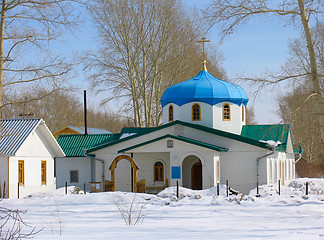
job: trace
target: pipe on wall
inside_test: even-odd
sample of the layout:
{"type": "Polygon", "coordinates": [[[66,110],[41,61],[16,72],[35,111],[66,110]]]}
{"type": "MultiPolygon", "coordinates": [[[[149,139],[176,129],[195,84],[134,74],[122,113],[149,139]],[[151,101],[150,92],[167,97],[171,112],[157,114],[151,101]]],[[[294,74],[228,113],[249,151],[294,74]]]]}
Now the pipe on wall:
{"type": "Polygon", "coordinates": [[[260,160],[264,158],[274,154],[275,153],[273,149],[270,153],[264,155],[259,157],[256,159],[257,163],[257,186],[259,186],[259,164],[260,160]]]}
{"type": "Polygon", "coordinates": [[[102,163],[102,186],[104,190],[105,182],[104,172],[105,170],[105,161],[102,159],[97,158],[90,155],[86,153],[86,149],[83,149],[84,156],[100,162],[102,163]]]}

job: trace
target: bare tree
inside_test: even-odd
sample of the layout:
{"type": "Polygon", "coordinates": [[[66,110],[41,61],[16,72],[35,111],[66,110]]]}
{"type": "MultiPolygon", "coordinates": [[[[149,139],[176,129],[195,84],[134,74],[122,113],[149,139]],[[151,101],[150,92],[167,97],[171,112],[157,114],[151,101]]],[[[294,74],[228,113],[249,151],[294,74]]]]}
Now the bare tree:
{"type": "Polygon", "coordinates": [[[23,89],[28,85],[36,83],[54,92],[64,81],[71,70],[74,62],[70,61],[66,61],[64,55],[48,50],[53,47],[52,41],[58,39],[66,30],[72,30],[76,25],[76,19],[73,9],[73,0],[1,0],[0,11],[1,11],[0,28],[0,112],[4,107],[13,103],[13,101],[8,93],[10,91],[15,91],[19,93],[19,89],[23,89]]]}
{"type": "Polygon", "coordinates": [[[94,73],[91,78],[92,85],[98,92],[105,91],[112,94],[104,100],[108,101],[118,98],[125,102],[125,108],[132,110],[135,126],[155,126],[160,124],[161,113],[160,100],[165,89],[173,84],[187,79],[198,73],[201,59],[199,49],[196,42],[202,35],[195,18],[190,18],[181,8],[181,2],[174,0],[163,0],[159,1],[143,0],[91,0],[89,6],[99,30],[99,36],[102,41],[101,46],[97,52],[89,55],[87,65],[94,73]]]}
{"type": "MultiPolygon", "coordinates": [[[[83,104],[81,100],[74,91],[61,89],[53,92],[35,86],[18,94],[15,92],[10,92],[11,96],[10,97],[15,103],[5,107],[2,112],[3,118],[37,117],[44,119],[48,127],[53,133],[69,125],[74,126],[83,127],[84,123],[83,104]]],[[[88,123],[89,127],[100,128],[106,129],[112,132],[118,132],[123,127],[131,125],[127,118],[121,117],[120,113],[114,113],[109,110],[101,108],[99,109],[91,105],[88,108],[88,123]]],[[[80,94],[82,97],[82,93],[80,90],[80,94]]]]}
{"type": "Polygon", "coordinates": [[[29,239],[35,236],[35,235],[41,231],[42,230],[36,230],[36,228],[31,226],[26,222],[23,220],[22,215],[26,213],[26,211],[14,210],[4,207],[0,206],[0,239],[3,240],[27,239],[29,239]]]}
{"type": "Polygon", "coordinates": [[[311,96],[314,100],[314,107],[316,110],[316,114],[317,120],[321,134],[322,144],[324,141],[324,103],[323,92],[320,86],[320,78],[323,78],[323,75],[319,73],[319,69],[314,45],[314,41],[311,30],[310,21],[317,24],[320,19],[323,15],[324,9],[324,5],[322,0],[284,0],[275,2],[267,0],[214,0],[205,12],[206,18],[210,20],[212,24],[219,24],[223,32],[223,37],[231,33],[242,24],[254,17],[259,16],[271,15],[277,17],[281,17],[285,24],[293,24],[301,29],[303,33],[303,38],[307,44],[307,55],[306,59],[308,63],[307,67],[304,72],[300,72],[292,74],[288,74],[284,71],[282,75],[271,75],[272,79],[257,79],[261,81],[261,85],[266,85],[280,82],[286,80],[292,80],[298,77],[309,76],[309,81],[311,82],[312,90],[311,96]]]}
{"type": "Polygon", "coordinates": [[[126,224],[127,225],[135,225],[143,223],[145,215],[147,214],[147,211],[145,211],[145,207],[149,202],[150,201],[144,202],[140,202],[140,201],[136,199],[136,194],[134,194],[133,198],[131,201],[127,200],[124,198],[119,196],[119,197],[115,199],[115,204],[117,207],[122,217],[126,224]]]}
{"type": "Polygon", "coordinates": [[[247,107],[246,110],[246,124],[249,125],[253,125],[257,124],[257,122],[255,118],[254,109],[253,107],[247,107]]]}
{"type": "Polygon", "coordinates": [[[290,124],[294,138],[294,144],[298,146],[298,145],[302,145],[303,151],[303,157],[307,162],[311,164],[317,162],[321,162],[324,157],[324,150],[323,145],[320,140],[320,135],[321,135],[318,123],[314,114],[314,99],[310,98],[310,91],[303,87],[298,87],[292,92],[284,95],[279,98],[279,106],[278,113],[284,123],[290,124]]]}

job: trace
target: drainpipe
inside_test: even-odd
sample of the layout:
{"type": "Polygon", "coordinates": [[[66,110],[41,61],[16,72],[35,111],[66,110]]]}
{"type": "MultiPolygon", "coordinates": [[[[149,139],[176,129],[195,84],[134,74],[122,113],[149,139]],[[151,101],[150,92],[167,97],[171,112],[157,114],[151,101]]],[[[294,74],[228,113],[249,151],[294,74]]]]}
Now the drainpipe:
{"type": "Polygon", "coordinates": [[[86,149],[83,149],[84,156],[87,157],[88,157],[94,160],[98,161],[102,163],[102,169],[103,167],[102,172],[102,184],[104,190],[105,179],[104,176],[105,165],[105,161],[101,159],[94,157],[86,153],[86,149]]]}
{"type": "Polygon", "coordinates": [[[303,152],[303,150],[300,144],[299,150],[300,152],[298,157],[296,161],[295,159],[294,165],[295,164],[301,159],[303,152]]]}
{"type": "Polygon", "coordinates": [[[261,156],[256,159],[257,163],[257,193],[258,195],[259,178],[259,164],[260,160],[264,158],[274,154],[275,153],[274,150],[275,147],[273,147],[271,152],[262,156],[261,156]]]}

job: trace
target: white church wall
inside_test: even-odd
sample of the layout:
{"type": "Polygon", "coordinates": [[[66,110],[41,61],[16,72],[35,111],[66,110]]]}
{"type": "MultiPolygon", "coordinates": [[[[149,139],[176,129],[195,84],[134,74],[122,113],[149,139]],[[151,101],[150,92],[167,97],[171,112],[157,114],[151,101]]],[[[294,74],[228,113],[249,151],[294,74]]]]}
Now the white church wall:
{"type": "MultiPolygon", "coordinates": [[[[180,166],[182,169],[182,163],[184,159],[188,156],[193,155],[198,157],[202,162],[204,175],[203,184],[203,188],[208,188],[214,186],[215,179],[213,169],[215,168],[214,163],[215,159],[214,158],[218,159],[219,153],[213,150],[209,150],[192,144],[185,143],[181,141],[175,140],[171,138],[167,138],[132,150],[129,152],[133,152],[135,161],[140,167],[144,165],[139,161],[138,154],[141,156],[147,156],[144,158],[149,168],[149,169],[153,168],[153,164],[152,159],[157,158],[163,159],[164,161],[168,162],[168,169],[167,174],[170,184],[176,184],[177,179],[172,181],[170,172],[171,166],[180,166]],[[172,139],[173,143],[173,148],[167,148],[167,141],[172,139]],[[168,157],[162,157],[164,153],[168,157]]],[[[182,184],[182,178],[177,180],[181,182],[180,185],[182,184]]],[[[147,170],[147,167],[143,168],[147,170]]],[[[139,177],[138,180],[142,180],[139,177]]]]}
{"type": "MultiPolygon", "coordinates": [[[[258,176],[259,185],[268,184],[269,169],[268,158],[266,157],[259,160],[259,170],[258,168],[259,178],[258,176]]],[[[270,151],[269,152],[270,154],[270,151]]]]}
{"type": "MultiPolygon", "coordinates": [[[[111,153],[104,153],[102,150],[100,153],[96,154],[96,158],[97,158],[104,161],[104,174],[105,180],[111,180],[111,172],[109,169],[114,159],[121,154],[111,153]]],[[[94,177],[93,175],[94,181],[101,182],[102,182],[102,163],[98,161],[93,161],[93,163],[95,170],[95,175],[94,177]]]]}
{"type": "Polygon", "coordinates": [[[175,134],[176,132],[175,130],[176,126],[172,126],[169,128],[164,128],[158,131],[155,131],[151,133],[136,138],[132,138],[126,141],[113,145],[108,148],[106,148],[100,149],[90,154],[95,154],[98,156],[103,156],[106,154],[112,154],[116,153],[120,150],[127,147],[132,146],[149,141],[158,137],[163,136],[169,134],[175,134]]]}
{"type": "Polygon", "coordinates": [[[191,102],[193,103],[188,103],[181,106],[179,110],[180,112],[180,118],[179,120],[186,122],[192,123],[194,124],[198,124],[209,127],[213,128],[213,108],[211,105],[201,102],[191,102]],[[199,104],[201,112],[201,120],[199,121],[193,121],[192,118],[192,106],[195,104],[199,104]]]}
{"type": "Polygon", "coordinates": [[[138,174],[138,181],[145,179],[146,185],[147,186],[165,186],[167,178],[169,183],[170,181],[170,154],[167,152],[161,152],[149,153],[137,152],[135,153],[134,154],[134,160],[139,167],[138,174]],[[154,181],[154,164],[159,161],[163,163],[164,169],[164,181],[154,181]]]}
{"type": "Polygon", "coordinates": [[[182,126],[179,126],[179,128],[182,127],[182,134],[187,137],[193,139],[212,144],[218,146],[230,149],[230,152],[264,152],[268,150],[266,150],[256,146],[241,142],[228,138],[213,134],[205,132],[203,133],[199,130],[182,126]]]}
{"type": "MultiPolygon", "coordinates": [[[[170,180],[170,158],[168,152],[144,152],[138,151],[137,152],[135,148],[133,152],[133,158],[135,162],[139,168],[138,172],[137,181],[145,179],[146,183],[146,186],[161,186],[165,185],[166,179],[170,180]],[[156,161],[161,161],[164,165],[164,182],[154,182],[154,165],[156,161]]],[[[131,174],[130,170],[131,166],[128,160],[122,160],[118,161],[115,173],[116,191],[131,191],[131,174]]],[[[113,153],[102,153],[96,155],[97,158],[105,160],[105,180],[111,180],[111,171],[108,169],[115,158],[121,155],[126,155],[130,156],[130,153],[117,154],[113,153]]],[[[96,169],[96,181],[101,182],[102,171],[96,169]]]]}
{"type": "Polygon", "coordinates": [[[0,167],[1,165],[0,172],[0,180],[1,196],[4,197],[8,197],[8,163],[8,156],[4,155],[1,155],[0,158],[0,167]],[[4,183],[5,185],[5,196],[3,196],[4,188],[4,183]]]}
{"type": "Polygon", "coordinates": [[[165,124],[169,123],[169,106],[171,105],[173,106],[174,120],[174,121],[177,120],[181,120],[180,107],[178,105],[171,103],[173,104],[167,104],[164,108],[163,106],[162,113],[162,123],[165,124]]]}
{"type": "Polygon", "coordinates": [[[178,120],[195,124],[198,124],[213,128],[213,108],[211,105],[201,102],[191,102],[193,103],[188,103],[181,106],[180,107],[175,104],[168,104],[163,108],[163,124],[169,123],[168,119],[169,113],[169,106],[172,105],[174,108],[174,120],[178,120]],[[195,104],[199,104],[201,112],[201,120],[199,121],[193,121],[192,118],[192,106],[195,104]]]}
{"type": "Polygon", "coordinates": [[[194,102],[185,104],[180,107],[175,104],[167,104],[163,109],[163,124],[169,123],[169,106],[172,105],[174,109],[174,120],[180,120],[186,122],[197,124],[217,129],[234,133],[239,134],[241,133],[242,126],[245,125],[245,108],[243,104],[240,106],[230,102],[222,102],[217,104],[213,106],[202,102],[194,102]],[[192,121],[192,108],[193,104],[199,104],[201,108],[201,121],[192,121]],[[229,104],[230,108],[230,114],[231,118],[229,121],[223,120],[223,104],[229,104]],[[242,118],[242,107],[244,112],[244,121],[242,118]]]}
{"type": "Polygon", "coordinates": [[[213,128],[233,133],[237,134],[241,134],[241,131],[242,127],[245,123],[242,119],[242,107],[230,102],[222,102],[213,106],[213,128]],[[230,107],[230,119],[229,121],[225,120],[223,120],[223,105],[227,103],[230,107]]]}
{"type": "MultiPolygon", "coordinates": [[[[219,158],[219,153],[215,151],[204,148],[173,139],[166,138],[156,142],[130,150],[124,154],[129,155],[133,152],[133,158],[135,162],[139,167],[138,176],[138,181],[144,178],[147,186],[153,186],[160,185],[162,183],[154,182],[153,169],[155,161],[161,160],[165,165],[165,176],[169,181],[169,185],[176,184],[176,180],[171,180],[171,166],[178,166],[182,167],[182,162],[185,157],[191,154],[197,156],[201,159],[203,166],[203,171],[207,174],[204,174],[203,185],[205,189],[216,185],[216,176],[214,171],[216,162],[219,158]],[[173,148],[167,148],[167,140],[173,140],[173,148]]],[[[121,154],[108,153],[108,149],[106,153],[100,150],[96,157],[101,159],[105,159],[106,163],[105,174],[105,179],[111,180],[110,171],[108,171],[109,167],[114,159],[121,154]]],[[[182,179],[178,179],[181,185],[182,179]]],[[[116,149],[122,148],[120,147],[116,149]]]]}
{"type": "MultiPolygon", "coordinates": [[[[105,172],[105,169],[108,168],[109,168],[110,164],[108,167],[105,161],[103,165],[102,162],[98,161],[94,161],[95,173],[95,175],[93,179],[96,182],[102,182],[102,189],[103,187],[103,172],[105,172]]],[[[105,174],[104,176],[106,176],[105,174]]]]}
{"type": "Polygon", "coordinates": [[[83,157],[65,157],[63,158],[57,158],[55,159],[56,163],[56,188],[57,188],[65,187],[65,182],[67,182],[69,186],[74,186],[78,187],[82,189],[84,188],[84,183],[86,183],[86,191],[90,191],[90,186],[89,182],[91,182],[91,158],[83,157]],[[70,172],[72,171],[78,171],[78,182],[71,182],[70,176],[70,172]]]}
{"type": "Polygon", "coordinates": [[[256,161],[257,157],[261,156],[261,154],[257,152],[229,152],[225,153],[221,153],[220,159],[221,173],[221,183],[225,184],[228,179],[230,187],[246,194],[248,194],[250,190],[256,187],[257,181],[257,166],[256,161]]]}
{"type": "Polygon", "coordinates": [[[217,185],[217,161],[219,161],[219,156],[216,156],[220,153],[216,153],[210,152],[207,156],[207,154],[203,157],[205,157],[205,164],[203,167],[203,189],[207,189],[213,187],[217,185]]]}
{"type": "MultiPolygon", "coordinates": [[[[268,150],[231,139],[180,125],[175,125],[168,128],[162,129],[149,134],[114,145],[108,148],[99,150],[96,152],[97,156],[102,158],[105,154],[117,152],[121,149],[147,141],[167,134],[171,134],[185,136],[189,138],[194,139],[222,147],[228,148],[229,152],[221,153],[220,161],[221,175],[221,184],[225,184],[225,180],[230,180],[230,184],[240,190],[247,192],[256,186],[256,158],[265,154],[268,153],[268,150]]],[[[174,148],[172,149],[167,148],[167,139],[162,140],[129,151],[125,154],[144,152],[170,152],[170,167],[175,166],[182,166],[183,155],[193,151],[201,153],[204,152],[211,152],[219,154],[218,152],[172,139],[174,143],[174,148]]],[[[202,159],[209,159],[210,164],[202,166],[206,174],[206,169],[212,173],[204,175],[208,178],[203,180],[203,188],[211,187],[211,183],[215,185],[215,161],[214,157],[207,156],[202,159]]],[[[175,186],[177,180],[171,180],[169,185],[175,186]]],[[[268,174],[266,173],[264,178],[266,182],[268,174]]],[[[113,156],[110,161],[110,165],[113,158],[113,156]]],[[[278,169],[278,174],[280,173],[280,169],[278,169]]],[[[106,173],[110,174],[110,170],[106,173]]],[[[178,180],[181,184],[181,179],[178,180]]]]}
{"type": "MultiPolygon", "coordinates": [[[[210,150],[196,146],[191,146],[191,149],[186,151],[184,148],[180,147],[181,151],[172,151],[170,154],[170,163],[171,167],[174,166],[180,166],[181,170],[181,179],[171,179],[170,184],[171,186],[175,186],[177,181],[179,181],[180,186],[184,186],[186,187],[191,186],[191,168],[183,169],[183,161],[189,156],[195,156],[201,161],[202,165],[202,169],[203,179],[202,178],[203,185],[203,189],[207,189],[216,185],[217,178],[217,174],[214,172],[220,153],[216,151],[210,150]],[[186,174],[186,177],[184,178],[183,174],[186,174]]],[[[194,162],[191,162],[191,165],[187,163],[188,166],[192,166],[194,162]]]]}
{"type": "Polygon", "coordinates": [[[169,122],[168,115],[169,117],[169,106],[172,105],[174,109],[174,120],[180,120],[186,122],[197,124],[237,134],[241,133],[242,126],[245,125],[245,109],[243,105],[239,106],[233,103],[229,102],[222,102],[212,106],[208,104],[201,102],[194,102],[185,104],[180,107],[175,104],[167,104],[163,109],[163,125],[169,122]],[[192,121],[192,105],[196,103],[200,105],[201,109],[201,121],[192,121]],[[223,104],[229,104],[231,117],[230,121],[223,120],[223,104]],[[244,120],[242,120],[242,108],[244,108],[244,120]]]}

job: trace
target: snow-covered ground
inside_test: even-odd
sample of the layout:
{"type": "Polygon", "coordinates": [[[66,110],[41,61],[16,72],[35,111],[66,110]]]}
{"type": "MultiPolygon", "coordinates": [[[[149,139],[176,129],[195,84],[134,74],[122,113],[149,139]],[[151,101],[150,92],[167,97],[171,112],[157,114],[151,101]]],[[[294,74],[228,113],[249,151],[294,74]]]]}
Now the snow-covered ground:
{"type": "Polygon", "coordinates": [[[59,189],[51,193],[39,194],[23,199],[6,199],[0,202],[1,206],[13,209],[28,210],[23,216],[24,220],[37,229],[43,229],[35,237],[35,239],[251,239],[255,238],[266,239],[324,239],[324,179],[298,179],[291,182],[289,186],[281,188],[281,196],[278,195],[277,186],[260,186],[260,197],[255,197],[257,191],[253,189],[249,195],[225,196],[225,188],[221,187],[221,196],[216,196],[216,188],[198,191],[181,188],[179,200],[175,197],[176,189],[171,187],[156,195],[115,192],[85,194],[72,194],[64,195],[64,189],[59,189]],[[128,210],[132,208],[132,224],[138,220],[136,225],[125,225],[129,220],[128,210]],[[305,195],[305,181],[309,181],[309,196],[305,195]],[[119,210],[124,211],[125,221],[119,210]]]}

